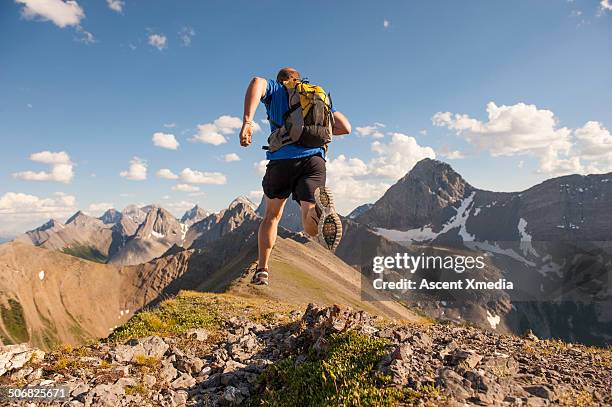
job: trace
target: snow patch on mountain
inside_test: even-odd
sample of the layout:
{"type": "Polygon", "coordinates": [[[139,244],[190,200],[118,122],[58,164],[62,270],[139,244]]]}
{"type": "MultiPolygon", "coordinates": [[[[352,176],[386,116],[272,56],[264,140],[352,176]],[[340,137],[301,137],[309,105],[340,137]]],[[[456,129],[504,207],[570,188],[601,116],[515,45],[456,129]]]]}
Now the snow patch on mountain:
{"type": "Polygon", "coordinates": [[[491,326],[492,329],[496,329],[497,325],[499,324],[501,319],[499,315],[495,315],[491,314],[489,310],[487,310],[487,320],[491,326]]]}
{"type": "Polygon", "coordinates": [[[527,231],[527,222],[524,218],[520,218],[518,224],[518,229],[520,237],[520,246],[524,256],[532,255],[537,257],[539,255],[535,249],[532,244],[532,239],[531,235],[527,231]]]}
{"type": "Polygon", "coordinates": [[[391,230],[393,229],[376,228],[375,233],[389,240],[400,242],[407,242],[414,241],[421,242],[430,241],[436,238],[439,235],[433,231],[430,226],[426,226],[421,228],[413,229],[407,231],[391,230]]]}
{"type": "Polygon", "coordinates": [[[161,233],[155,231],[151,231],[151,235],[156,238],[161,239],[165,237],[165,235],[161,233]]]}
{"type": "Polygon", "coordinates": [[[467,231],[466,222],[469,216],[470,208],[476,193],[472,193],[471,195],[461,201],[461,205],[455,209],[456,213],[442,228],[440,232],[435,232],[430,225],[405,231],[381,228],[376,228],[375,233],[390,240],[398,242],[429,242],[446,233],[455,228],[459,228],[458,234],[462,237],[463,241],[473,241],[476,237],[467,231]]]}
{"type": "Polygon", "coordinates": [[[467,231],[466,222],[469,216],[469,210],[472,204],[475,195],[475,191],[469,196],[462,200],[460,205],[455,216],[445,225],[439,234],[443,234],[455,228],[459,227],[459,234],[464,242],[469,241],[475,240],[475,236],[471,234],[467,231]]]}

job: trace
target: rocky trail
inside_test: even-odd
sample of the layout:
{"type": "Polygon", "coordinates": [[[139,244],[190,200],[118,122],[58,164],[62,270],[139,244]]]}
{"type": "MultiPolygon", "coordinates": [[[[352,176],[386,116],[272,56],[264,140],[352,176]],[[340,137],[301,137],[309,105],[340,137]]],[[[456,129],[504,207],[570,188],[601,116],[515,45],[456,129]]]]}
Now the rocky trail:
{"type": "MultiPolygon", "coordinates": [[[[523,338],[483,331],[475,327],[434,323],[394,322],[343,306],[319,307],[310,303],[306,309],[273,301],[248,299],[224,294],[184,293],[152,309],[138,314],[104,341],[75,349],[63,348],[46,354],[23,345],[6,346],[0,350],[0,386],[67,386],[71,395],[64,401],[55,401],[49,405],[82,406],[208,406],[226,405],[307,406],[352,405],[481,406],[608,406],[612,404],[612,351],[551,340],[540,340],[531,334],[523,338]]],[[[13,401],[8,405],[25,406],[39,405],[29,401],[13,401]]]]}

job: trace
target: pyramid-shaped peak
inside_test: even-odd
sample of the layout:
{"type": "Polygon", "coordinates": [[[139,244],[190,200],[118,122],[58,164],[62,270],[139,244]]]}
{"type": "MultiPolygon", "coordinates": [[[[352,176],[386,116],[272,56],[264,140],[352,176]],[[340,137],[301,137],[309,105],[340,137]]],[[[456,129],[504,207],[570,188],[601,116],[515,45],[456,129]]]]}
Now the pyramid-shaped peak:
{"type": "Polygon", "coordinates": [[[248,207],[254,211],[257,209],[257,205],[253,202],[247,197],[243,195],[241,195],[234,199],[230,204],[228,208],[230,210],[234,208],[239,205],[243,205],[247,207],[248,207]]]}

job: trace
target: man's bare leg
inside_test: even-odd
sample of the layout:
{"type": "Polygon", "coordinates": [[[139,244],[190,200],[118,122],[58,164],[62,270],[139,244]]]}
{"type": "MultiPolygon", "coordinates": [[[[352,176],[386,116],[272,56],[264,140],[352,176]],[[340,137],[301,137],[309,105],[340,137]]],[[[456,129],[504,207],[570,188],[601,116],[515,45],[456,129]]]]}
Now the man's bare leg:
{"type": "Polygon", "coordinates": [[[318,234],[318,220],[319,218],[316,213],[315,204],[307,201],[300,201],[301,215],[302,224],[305,232],[309,235],[313,237],[318,234]]]}
{"type": "Polygon", "coordinates": [[[268,268],[268,264],[272,249],[276,241],[278,224],[281,218],[286,199],[280,199],[276,198],[272,199],[265,196],[265,213],[258,232],[258,247],[259,251],[258,268],[268,268]]]}

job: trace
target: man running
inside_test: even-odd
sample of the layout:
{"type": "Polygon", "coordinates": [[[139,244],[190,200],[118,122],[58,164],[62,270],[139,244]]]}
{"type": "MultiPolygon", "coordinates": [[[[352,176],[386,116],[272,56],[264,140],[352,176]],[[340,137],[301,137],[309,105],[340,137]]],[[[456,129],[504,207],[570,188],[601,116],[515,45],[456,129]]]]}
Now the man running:
{"type": "MultiPolygon", "coordinates": [[[[285,126],[285,119],[290,113],[289,95],[286,85],[290,83],[300,83],[300,73],[292,68],[284,68],[279,71],[275,80],[256,77],[251,80],[245,95],[243,123],[240,133],[240,143],[244,148],[251,144],[254,124],[253,120],[259,101],[265,104],[272,134],[279,133],[285,137],[281,143],[273,143],[272,136],[269,140],[270,148],[266,155],[269,161],[262,183],[265,200],[265,213],[258,232],[258,244],[259,254],[257,267],[252,283],[257,284],[268,284],[270,255],[276,240],[278,225],[287,199],[290,195],[300,205],[302,222],[305,233],[313,237],[318,236],[320,242],[331,250],[335,250],[341,238],[342,228],[339,217],[335,212],[333,199],[329,190],[325,187],[326,179],[326,168],[325,164],[326,146],[310,147],[298,141],[284,145],[289,132],[285,126]]],[[[345,116],[331,107],[331,120],[329,124],[334,136],[351,133],[351,125],[345,116]]]]}

